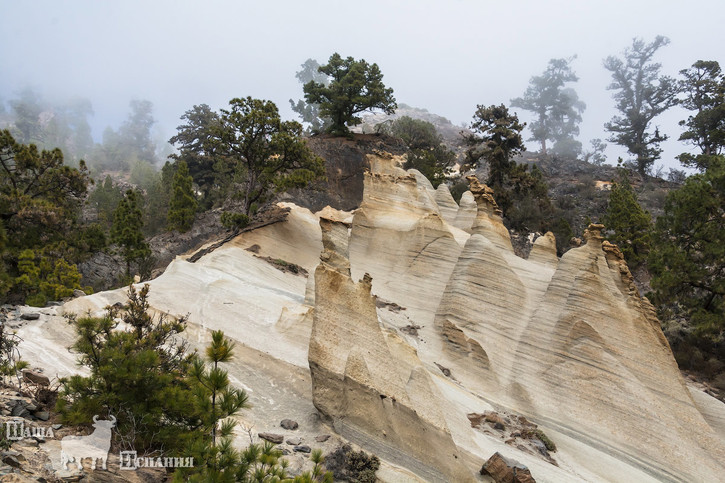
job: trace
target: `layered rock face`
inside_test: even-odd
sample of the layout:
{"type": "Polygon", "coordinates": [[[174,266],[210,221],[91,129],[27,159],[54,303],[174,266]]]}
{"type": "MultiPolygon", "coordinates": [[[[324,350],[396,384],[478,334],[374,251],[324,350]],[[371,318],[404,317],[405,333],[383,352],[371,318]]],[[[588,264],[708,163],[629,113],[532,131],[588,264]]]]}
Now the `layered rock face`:
{"type": "Polygon", "coordinates": [[[449,225],[445,223],[435,198],[436,192],[425,177],[415,170],[407,172],[400,168],[401,158],[386,155],[370,156],[371,171],[366,174],[364,182],[365,192],[363,203],[354,215],[350,243],[350,257],[353,279],[360,279],[364,273],[369,273],[375,281],[375,294],[386,300],[405,300],[407,309],[419,320],[431,320],[451,271],[460,251],[460,246],[449,225]]]}
{"type": "MultiPolygon", "coordinates": [[[[292,414],[309,442],[323,431],[320,414],[342,438],[378,455],[387,469],[377,475],[387,482],[409,481],[411,472],[426,481],[469,481],[495,452],[526,465],[537,482],[624,481],[720,481],[725,470],[725,405],[684,384],[650,303],[638,294],[619,250],[602,239],[600,225],[591,226],[584,245],[557,258],[553,234],[538,236],[527,260],[516,256],[491,190],[473,177],[458,206],[444,187],[435,190],[419,172],[401,170],[403,158],[378,153],[367,158],[363,202],[353,214],[328,208],[316,213],[291,205],[288,220],[246,233],[193,262],[179,256],[161,276],[151,282],[151,302],[155,310],[190,316],[186,337],[198,349],[208,342],[208,330],[221,329],[237,342],[242,360],[229,368],[233,383],[248,389],[253,401],[248,423],[264,431],[292,414]],[[472,427],[467,415],[490,411],[525,417],[543,430],[559,449],[547,459],[498,436],[494,427],[472,427]],[[281,270],[294,263],[300,271],[281,270]]],[[[19,335],[34,343],[22,355],[35,366],[72,368],[76,355],[54,350],[53,361],[43,361],[42,336],[69,332],[62,318],[57,327],[39,326],[19,335]]],[[[79,298],[66,304],[62,310],[82,314],[125,299],[124,289],[79,298]]],[[[237,439],[240,446],[249,442],[246,433],[237,439]]],[[[334,450],[332,441],[323,450],[334,450]]]]}
{"type": "Polygon", "coordinates": [[[394,333],[384,333],[378,322],[374,297],[371,293],[371,278],[367,273],[358,283],[352,280],[348,261],[347,224],[322,218],[321,223],[324,249],[320,263],[315,271],[315,312],[309,350],[309,362],[313,385],[313,402],[320,412],[331,420],[337,432],[376,453],[385,454],[391,461],[405,466],[430,481],[474,481],[463,464],[442,413],[443,399],[414,351],[404,345],[394,333]]]}
{"type": "MultiPolygon", "coordinates": [[[[317,407],[332,419],[345,421],[364,432],[382,431],[378,415],[385,412],[383,403],[367,407],[376,417],[346,418],[353,409],[331,394],[346,394],[350,372],[356,371],[356,391],[394,395],[405,407],[414,402],[407,396],[399,375],[389,380],[401,364],[380,334],[380,324],[400,328],[400,323],[382,313],[377,321],[369,292],[405,308],[408,320],[421,329],[415,341],[405,339],[418,350],[419,372],[437,373],[433,362],[446,367],[462,388],[491,402],[527,415],[548,429],[616,459],[623,475],[669,481],[715,481],[724,469],[725,454],[722,442],[697,409],[681,376],[649,302],[638,294],[619,249],[601,240],[601,225],[591,225],[584,246],[572,250],[558,261],[553,234],[538,237],[527,261],[516,256],[491,190],[473,177],[460,209],[454,210],[444,190],[434,191],[418,173],[399,169],[400,160],[390,156],[371,156],[371,173],[366,174],[364,202],[353,218],[349,247],[351,278],[347,275],[347,265],[338,269],[322,263],[316,273],[316,309],[310,355],[317,407]],[[333,352],[341,359],[329,363],[324,380],[316,375],[333,352]],[[351,345],[324,355],[320,348],[337,342],[351,345]],[[338,331],[323,337],[318,327],[338,331]],[[475,217],[471,216],[471,201],[476,205],[475,217]]],[[[456,431],[455,440],[465,450],[477,453],[476,443],[456,431]]],[[[585,479],[609,478],[597,469],[585,479]]],[[[456,416],[447,410],[445,420],[455,426],[456,416]]],[[[586,465],[586,457],[574,456],[578,464],[586,465]]],[[[405,442],[388,440],[402,448],[405,442]]]]}
{"type": "MultiPolygon", "coordinates": [[[[296,265],[310,273],[314,271],[322,248],[319,218],[309,211],[290,204],[279,204],[291,210],[285,221],[245,233],[193,263],[188,262],[188,256],[175,259],[161,276],[151,281],[150,302],[154,310],[180,316],[188,313],[190,324],[189,335],[196,330],[224,330],[226,335],[262,352],[273,354],[275,358],[299,366],[307,367],[307,349],[312,318],[306,315],[310,308],[304,302],[307,279],[303,274],[280,270],[274,261],[296,265]]],[[[95,294],[70,301],[63,308],[64,312],[101,314],[105,306],[126,301],[126,290],[125,288],[95,294]]],[[[344,218],[345,213],[328,210],[329,214],[338,213],[344,218]]]]}

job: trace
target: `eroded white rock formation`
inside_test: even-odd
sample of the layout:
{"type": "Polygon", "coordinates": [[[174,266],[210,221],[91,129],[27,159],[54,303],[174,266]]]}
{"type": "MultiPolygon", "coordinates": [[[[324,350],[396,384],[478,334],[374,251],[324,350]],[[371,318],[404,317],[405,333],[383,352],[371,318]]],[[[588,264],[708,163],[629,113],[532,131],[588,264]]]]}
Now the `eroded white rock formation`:
{"type": "Polygon", "coordinates": [[[337,432],[376,453],[385,454],[394,462],[402,465],[431,481],[473,481],[472,473],[462,464],[461,457],[443,418],[443,399],[414,351],[407,349],[394,334],[385,335],[378,321],[375,300],[371,292],[371,277],[366,273],[358,283],[351,278],[348,259],[347,224],[321,218],[321,223],[324,249],[320,263],[315,271],[315,300],[314,321],[310,340],[309,359],[313,388],[313,402],[323,415],[331,420],[337,432]]]}
{"type": "MultiPolygon", "coordinates": [[[[396,167],[398,160],[382,156],[370,162],[376,171],[366,176],[364,202],[352,221],[350,256],[353,278],[372,275],[372,293],[406,308],[409,320],[423,329],[417,346],[420,361],[442,363],[467,390],[525,415],[596,450],[609,452],[634,474],[659,480],[709,481],[718,478],[725,461],[722,442],[697,409],[685,385],[649,302],[638,294],[618,248],[602,241],[599,225],[591,225],[585,246],[570,251],[559,261],[552,233],[538,238],[527,261],[516,256],[491,190],[472,176],[469,180],[477,215],[470,222],[458,224],[472,234],[469,238],[450,225],[453,211],[440,191],[431,198],[430,188],[414,173],[406,173],[396,167]],[[429,208],[439,198],[445,205],[429,208]]],[[[342,321],[350,319],[349,313],[331,315],[327,308],[325,317],[342,321]]],[[[325,292],[317,288],[317,306],[325,300],[325,292]]],[[[460,437],[461,445],[476,453],[476,449],[460,437]]],[[[370,387],[381,384],[373,376],[370,387]]],[[[369,320],[367,327],[378,330],[369,320]]],[[[373,316],[370,304],[367,317],[373,316]]]]}
{"type": "MultiPolygon", "coordinates": [[[[210,329],[221,329],[238,342],[239,361],[228,368],[233,383],[249,390],[254,407],[242,416],[259,430],[273,429],[280,419],[292,416],[301,422],[298,434],[311,440],[322,429],[317,414],[322,414],[342,437],[376,453],[387,465],[381,473],[389,481],[400,481],[407,470],[428,481],[466,481],[495,451],[526,464],[537,481],[719,481],[724,470],[725,405],[684,383],[650,304],[638,294],[619,250],[601,239],[600,226],[591,226],[585,244],[557,258],[553,234],[538,237],[527,260],[515,255],[491,192],[474,178],[458,207],[444,188],[434,189],[419,173],[400,169],[402,159],[382,154],[370,157],[371,172],[366,174],[364,202],[354,214],[328,209],[316,214],[291,205],[288,220],[244,234],[193,263],[179,256],[161,276],[151,282],[151,303],[156,310],[190,316],[187,336],[195,347],[204,347],[210,329]],[[538,424],[557,445],[556,465],[472,427],[466,415],[495,409],[521,414],[538,424]],[[279,270],[278,260],[298,265],[310,276],[279,270]]],[[[66,322],[43,319],[20,330],[30,342],[23,357],[53,374],[57,367],[72,368],[75,356],[58,347],[41,351],[43,335],[67,345],[70,339],[53,336],[68,330],[66,322]]],[[[124,300],[124,289],[79,298],[66,304],[63,311],[82,314],[124,300]]]]}

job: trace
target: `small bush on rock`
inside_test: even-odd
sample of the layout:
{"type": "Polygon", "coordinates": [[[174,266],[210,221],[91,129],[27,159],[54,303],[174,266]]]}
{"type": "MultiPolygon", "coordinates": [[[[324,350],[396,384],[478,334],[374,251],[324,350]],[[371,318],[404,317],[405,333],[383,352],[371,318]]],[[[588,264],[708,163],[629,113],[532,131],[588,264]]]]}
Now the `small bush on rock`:
{"type": "Polygon", "coordinates": [[[375,474],[380,466],[380,462],[377,456],[373,455],[369,455],[363,451],[353,451],[350,445],[343,445],[333,452],[329,454],[325,460],[325,466],[333,473],[335,480],[343,480],[355,483],[375,483],[377,480],[375,474]]]}
{"type": "Polygon", "coordinates": [[[242,213],[232,212],[223,212],[221,216],[221,222],[224,227],[228,229],[242,229],[249,225],[250,219],[248,215],[242,213]]]}
{"type": "Polygon", "coordinates": [[[557,450],[556,446],[541,429],[536,429],[534,433],[537,438],[543,443],[548,451],[554,452],[557,450]]]}

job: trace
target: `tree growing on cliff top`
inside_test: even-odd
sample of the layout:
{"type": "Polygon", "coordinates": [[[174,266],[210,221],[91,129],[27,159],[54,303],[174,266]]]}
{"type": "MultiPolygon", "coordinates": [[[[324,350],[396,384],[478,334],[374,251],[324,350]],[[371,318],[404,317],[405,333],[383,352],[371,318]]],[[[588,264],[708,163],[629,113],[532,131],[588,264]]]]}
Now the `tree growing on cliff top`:
{"type": "Polygon", "coordinates": [[[392,114],[397,107],[392,88],[386,88],[382,81],[383,76],[377,64],[369,64],[363,59],[357,61],[352,57],[342,58],[338,53],[334,53],[329,59],[327,64],[319,67],[319,72],[327,75],[330,80],[328,85],[312,80],[303,86],[306,101],[310,104],[316,104],[320,106],[320,116],[331,118],[331,122],[327,131],[336,135],[349,135],[349,127],[362,123],[359,113],[379,108],[388,114],[392,114]]]}
{"type": "Polygon", "coordinates": [[[660,143],[668,138],[656,128],[651,132],[650,125],[654,118],[676,104],[678,88],[676,81],[670,77],[660,75],[661,64],[652,62],[653,57],[658,50],[669,43],[669,38],[658,36],[650,44],[641,39],[634,38],[631,46],[624,51],[622,58],[611,56],[604,59],[604,67],[611,72],[612,82],[607,88],[615,91],[613,97],[620,115],[614,116],[611,121],[605,124],[605,129],[611,133],[609,140],[625,147],[635,158],[640,176],[646,177],[648,171],[661,154],[660,143]]]}
{"type": "Polygon", "coordinates": [[[476,167],[482,160],[489,164],[489,176],[487,182],[490,186],[502,185],[505,177],[515,165],[512,157],[526,150],[521,134],[525,124],[520,123],[518,118],[515,114],[511,114],[504,104],[497,106],[493,105],[488,107],[480,105],[474,115],[474,120],[470,127],[472,133],[465,135],[465,141],[468,146],[466,157],[466,167],[476,167]]]}
{"type": "Polygon", "coordinates": [[[323,160],[314,154],[301,137],[302,127],[297,121],[282,121],[276,105],[270,101],[255,99],[248,97],[231,99],[229,110],[221,110],[221,127],[218,133],[220,142],[231,171],[242,178],[242,195],[244,214],[249,215],[253,205],[263,202],[271,192],[303,187],[316,179],[323,178],[325,171],[323,160]]]}
{"type": "Polygon", "coordinates": [[[378,132],[389,134],[402,140],[409,149],[404,169],[417,169],[430,181],[434,188],[438,187],[445,179],[456,159],[455,153],[445,146],[442,138],[433,124],[427,121],[412,118],[408,116],[403,116],[397,119],[380,124],[375,128],[378,132]]]}
{"type": "Polygon", "coordinates": [[[183,114],[181,119],[186,122],[176,128],[178,133],[170,139],[169,143],[178,147],[179,153],[170,155],[170,158],[179,161],[184,161],[187,165],[194,182],[201,192],[201,203],[206,208],[210,208],[212,203],[212,193],[220,185],[219,174],[214,166],[224,161],[224,153],[219,138],[221,130],[221,120],[220,115],[205,104],[194,106],[183,114]]]}
{"type": "Polygon", "coordinates": [[[552,207],[541,172],[535,167],[531,172],[526,165],[518,165],[512,157],[526,150],[520,133],[526,124],[520,123],[516,114],[511,114],[505,105],[484,107],[479,105],[471,125],[471,133],[464,136],[468,149],[466,155],[466,165],[462,166],[462,171],[479,165],[481,161],[487,162],[489,169],[489,175],[486,183],[493,189],[496,201],[504,214],[507,224],[510,228],[531,231],[544,231],[551,216],[552,207]]]}
{"type": "Polygon", "coordinates": [[[305,186],[314,180],[324,177],[325,169],[323,160],[313,153],[302,138],[302,125],[294,121],[282,121],[277,107],[272,101],[247,98],[233,98],[229,103],[229,108],[216,113],[210,110],[206,105],[196,106],[184,114],[185,124],[177,127],[178,134],[169,141],[180,146],[179,154],[171,157],[179,161],[187,162],[191,176],[202,193],[202,205],[208,207],[232,197],[241,199],[243,203],[242,213],[247,217],[258,206],[268,200],[272,193],[305,186]]]}

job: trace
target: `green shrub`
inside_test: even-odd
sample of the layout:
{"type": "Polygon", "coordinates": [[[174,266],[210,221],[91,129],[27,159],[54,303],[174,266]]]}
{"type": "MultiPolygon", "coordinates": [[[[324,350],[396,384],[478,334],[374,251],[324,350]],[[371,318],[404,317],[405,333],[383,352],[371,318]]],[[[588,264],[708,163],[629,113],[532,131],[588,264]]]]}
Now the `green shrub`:
{"type": "Polygon", "coordinates": [[[357,452],[353,451],[350,445],[343,445],[326,457],[325,466],[333,473],[335,480],[344,480],[356,483],[375,483],[377,480],[375,474],[380,466],[380,462],[377,456],[368,454],[362,451],[357,452]]]}
{"type": "Polygon", "coordinates": [[[535,436],[543,443],[548,451],[555,452],[557,449],[555,444],[545,434],[541,429],[536,429],[534,432],[535,436]]]}
{"type": "Polygon", "coordinates": [[[563,218],[559,218],[553,225],[551,231],[555,234],[557,253],[560,257],[569,248],[571,239],[574,235],[572,228],[568,221],[563,218]]]}
{"type": "Polygon", "coordinates": [[[228,229],[242,229],[249,225],[250,220],[249,216],[243,213],[235,212],[227,212],[222,212],[221,218],[221,222],[224,227],[228,229]]]}
{"type": "Polygon", "coordinates": [[[375,475],[380,466],[380,462],[377,456],[371,456],[362,451],[356,452],[352,452],[348,453],[347,458],[349,470],[353,477],[354,478],[350,481],[362,483],[374,483],[378,480],[375,475]]]}
{"type": "Polygon", "coordinates": [[[450,186],[450,192],[452,196],[457,203],[460,203],[461,197],[469,188],[468,182],[459,180],[460,181],[455,182],[451,188],[450,186]]]}
{"type": "Polygon", "coordinates": [[[43,306],[50,300],[58,300],[72,295],[74,289],[80,289],[81,276],[75,264],[68,263],[65,259],[56,256],[55,250],[45,249],[38,251],[27,249],[21,252],[18,258],[18,270],[20,274],[15,280],[15,288],[24,295],[26,304],[34,306],[43,306]]]}

